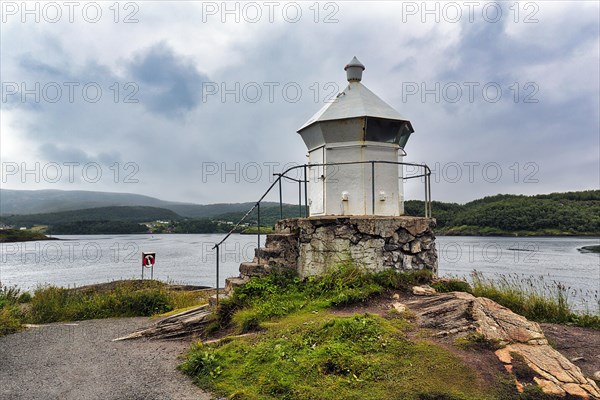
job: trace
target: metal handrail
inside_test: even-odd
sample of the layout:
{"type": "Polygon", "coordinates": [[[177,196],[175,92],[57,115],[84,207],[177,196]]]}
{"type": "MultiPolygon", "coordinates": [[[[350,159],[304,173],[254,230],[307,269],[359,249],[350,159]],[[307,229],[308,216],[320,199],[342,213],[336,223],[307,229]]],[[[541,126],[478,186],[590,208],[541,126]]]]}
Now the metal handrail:
{"type": "Polygon", "coordinates": [[[431,170],[426,164],[422,164],[388,161],[371,161],[340,162],[336,163],[306,164],[291,167],[279,174],[272,174],[277,177],[260,198],[231,229],[222,240],[215,244],[211,249],[216,249],[216,303],[219,304],[219,248],[239,227],[254,210],[257,209],[257,244],[260,249],[260,234],[260,204],[275,186],[278,185],[279,191],[279,198],[280,216],[283,220],[282,180],[286,179],[294,182],[298,182],[299,188],[299,214],[302,218],[302,184],[304,184],[304,202],[305,216],[309,217],[308,198],[308,192],[307,188],[308,180],[307,172],[309,168],[344,165],[371,164],[371,176],[372,212],[375,216],[375,164],[392,164],[406,166],[412,166],[423,168],[424,172],[418,175],[412,175],[408,177],[402,177],[403,180],[413,179],[421,177],[425,178],[424,186],[425,188],[425,217],[431,217],[431,184],[430,180],[431,170]],[[304,179],[297,179],[286,176],[290,171],[302,168],[304,179]]]}

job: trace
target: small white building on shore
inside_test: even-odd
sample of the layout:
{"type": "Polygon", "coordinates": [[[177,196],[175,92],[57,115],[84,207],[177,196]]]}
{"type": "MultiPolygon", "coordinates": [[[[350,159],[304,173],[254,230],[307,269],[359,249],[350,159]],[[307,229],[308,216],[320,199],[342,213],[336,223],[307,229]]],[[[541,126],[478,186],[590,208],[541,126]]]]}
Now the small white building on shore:
{"type": "Polygon", "coordinates": [[[344,68],[347,74],[348,85],[335,99],[320,110],[297,131],[301,136],[308,150],[309,163],[316,165],[309,168],[308,199],[310,216],[335,215],[366,215],[399,216],[404,214],[403,200],[402,167],[396,163],[402,161],[405,145],[414,130],[410,122],[361,83],[364,67],[356,57],[344,68]],[[362,162],[362,164],[343,164],[350,162],[362,162]],[[319,164],[337,164],[324,166],[319,164]]]}

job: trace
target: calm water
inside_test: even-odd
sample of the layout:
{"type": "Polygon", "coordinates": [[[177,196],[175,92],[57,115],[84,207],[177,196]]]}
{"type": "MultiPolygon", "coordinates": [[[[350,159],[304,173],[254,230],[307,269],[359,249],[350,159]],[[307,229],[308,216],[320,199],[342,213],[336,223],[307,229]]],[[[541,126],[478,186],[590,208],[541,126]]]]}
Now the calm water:
{"type": "MultiPolygon", "coordinates": [[[[184,235],[93,235],[79,236],[65,235],[57,237],[67,240],[0,244],[0,280],[3,285],[16,285],[23,289],[30,290],[41,284],[53,284],[63,286],[75,286],[141,276],[141,252],[156,252],[155,278],[180,283],[215,286],[215,252],[211,247],[224,235],[204,234],[184,235]]],[[[600,291],[600,254],[580,253],[577,249],[583,246],[600,244],[600,238],[525,238],[437,237],[440,276],[467,277],[475,269],[491,279],[501,275],[517,274],[519,278],[530,277],[537,279],[542,276],[545,282],[560,282],[575,290],[579,309],[582,301],[594,305],[594,295],[600,291]]],[[[239,262],[251,260],[257,243],[256,236],[244,235],[233,235],[221,249],[221,263],[220,284],[222,288],[225,277],[238,275],[239,262]]],[[[151,270],[145,269],[145,277],[149,277],[151,270]]]]}

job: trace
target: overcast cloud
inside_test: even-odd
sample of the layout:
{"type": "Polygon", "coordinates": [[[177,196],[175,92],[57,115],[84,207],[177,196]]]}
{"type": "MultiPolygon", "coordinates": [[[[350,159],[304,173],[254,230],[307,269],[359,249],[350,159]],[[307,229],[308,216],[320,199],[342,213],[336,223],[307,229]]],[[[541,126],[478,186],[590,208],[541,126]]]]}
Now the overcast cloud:
{"type": "MultiPolygon", "coordinates": [[[[531,194],[600,188],[600,60],[599,3],[595,1],[565,2],[428,2],[426,11],[423,2],[238,2],[152,1],[87,3],[29,2],[25,11],[22,2],[3,1],[2,8],[0,69],[2,85],[0,152],[2,167],[1,188],[91,190],[140,193],[168,200],[202,203],[254,201],[266,190],[272,173],[306,161],[306,149],[296,130],[346,84],[343,67],[355,55],[366,67],[362,83],[412,121],[415,131],[407,145],[405,162],[425,162],[434,170],[433,199],[460,202],[498,193],[531,194]]],[[[422,198],[422,188],[415,183],[406,186],[406,198],[422,198]]],[[[295,200],[290,187],[288,201],[295,200]]]]}

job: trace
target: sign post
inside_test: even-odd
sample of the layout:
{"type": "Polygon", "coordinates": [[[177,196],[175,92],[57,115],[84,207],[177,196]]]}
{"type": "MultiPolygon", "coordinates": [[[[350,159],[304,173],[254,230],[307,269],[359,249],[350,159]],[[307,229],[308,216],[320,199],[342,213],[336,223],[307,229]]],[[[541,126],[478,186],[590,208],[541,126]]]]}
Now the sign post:
{"type": "Polygon", "coordinates": [[[151,280],[153,280],[153,272],[155,261],[156,254],[153,252],[142,252],[142,281],[144,278],[144,268],[150,268],[151,270],[151,280]]]}

